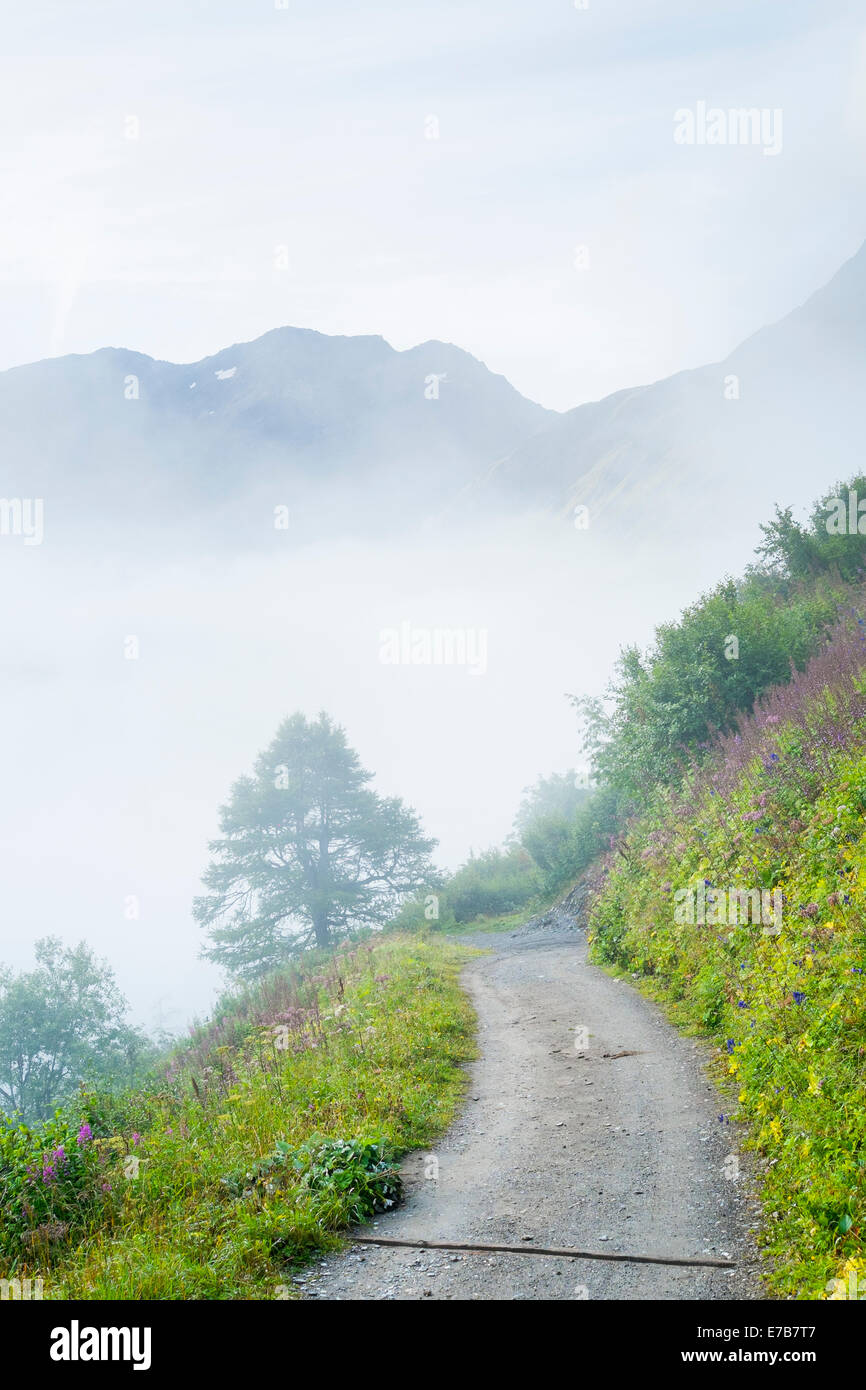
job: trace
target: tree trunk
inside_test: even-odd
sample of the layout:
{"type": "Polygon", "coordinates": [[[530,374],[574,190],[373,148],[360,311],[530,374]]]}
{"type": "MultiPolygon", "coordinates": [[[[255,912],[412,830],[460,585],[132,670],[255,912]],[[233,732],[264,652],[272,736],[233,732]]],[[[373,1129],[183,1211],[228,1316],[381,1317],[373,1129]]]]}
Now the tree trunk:
{"type": "Polygon", "coordinates": [[[316,945],[321,948],[328,948],[331,943],[331,939],[326,912],[321,909],[315,909],[312,914],[316,945]]]}

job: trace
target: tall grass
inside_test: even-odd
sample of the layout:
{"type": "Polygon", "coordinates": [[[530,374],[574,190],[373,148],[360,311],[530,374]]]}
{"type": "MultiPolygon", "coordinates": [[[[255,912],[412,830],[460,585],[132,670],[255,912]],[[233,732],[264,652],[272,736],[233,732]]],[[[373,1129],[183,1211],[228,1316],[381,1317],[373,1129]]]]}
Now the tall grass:
{"type": "Polygon", "coordinates": [[[463,1064],[473,1053],[473,1016],[458,983],[459,968],[470,952],[445,943],[391,938],[317,958],[315,965],[280,974],[225,1004],[211,1022],[198,1028],[149,1087],[121,1097],[85,1095],[77,1112],[61,1115],[42,1131],[0,1130],[0,1194],[4,1210],[0,1255],[9,1274],[43,1276],[47,1298],[126,1299],[261,1299],[292,1296],[289,1275],[314,1253],[334,1245],[336,1232],[359,1214],[377,1190],[391,1192],[387,1163],[408,1148],[429,1144],[448,1124],[464,1086],[463,1064]]]}

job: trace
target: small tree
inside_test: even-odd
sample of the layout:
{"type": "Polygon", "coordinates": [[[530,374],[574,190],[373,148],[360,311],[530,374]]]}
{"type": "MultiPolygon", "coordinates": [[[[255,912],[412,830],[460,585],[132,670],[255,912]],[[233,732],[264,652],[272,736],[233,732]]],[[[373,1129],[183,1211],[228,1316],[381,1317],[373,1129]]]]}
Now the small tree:
{"type": "Polygon", "coordinates": [[[100,963],[84,943],[66,948],[58,938],[45,937],[35,944],[36,970],[16,974],[0,968],[0,1103],[8,1112],[32,1123],[48,1117],[63,1100],[69,1099],[84,1076],[102,1076],[117,1068],[126,1071],[147,1044],[143,1036],[123,1022],[127,1006],[108,964],[100,963]]]}
{"type": "Polygon", "coordinates": [[[437,841],[423,837],[416,814],[396,798],[382,798],[367,787],[373,775],[362,768],[357,755],[347,744],[344,732],[323,712],[312,722],[299,713],[284,721],[270,747],[257,758],[253,775],[239,778],[219,816],[222,836],[208,846],[213,858],[202,880],[210,893],[195,900],[194,915],[208,931],[210,945],[202,953],[240,978],[253,978],[275,967],[290,954],[311,944],[324,948],[355,926],[384,924],[407,894],[417,891],[431,876],[430,854],[437,841]]]}
{"type": "Polygon", "coordinates": [[[551,819],[571,823],[579,806],[591,796],[589,785],[579,785],[576,772],[572,769],[563,774],[553,774],[548,777],[539,777],[533,786],[524,789],[523,797],[514,819],[514,829],[519,839],[525,844],[524,835],[537,821],[551,819]]]}

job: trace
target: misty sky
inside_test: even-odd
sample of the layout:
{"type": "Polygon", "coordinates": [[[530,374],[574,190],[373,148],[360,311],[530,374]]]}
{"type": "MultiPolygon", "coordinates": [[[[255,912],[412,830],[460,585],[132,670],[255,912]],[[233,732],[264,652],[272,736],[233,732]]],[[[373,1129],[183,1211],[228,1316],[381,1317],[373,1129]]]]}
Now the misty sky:
{"type": "Polygon", "coordinates": [[[124,346],[187,362],[285,323],[336,333],[380,333],[399,349],[433,337],[456,342],[543,404],[561,408],[722,356],[745,335],[799,303],[858,248],[866,224],[863,180],[852,178],[866,156],[866,19],[860,7],[837,0],[736,0],[721,6],[690,0],[592,0],[585,11],[569,0],[466,0],[429,6],[320,0],[174,0],[122,5],[105,0],[34,0],[5,10],[0,76],[2,238],[0,242],[0,368],[65,352],[124,346]],[[686,147],[673,142],[674,111],[700,102],[782,110],[782,149],[773,157],[754,147],[686,147]],[[578,246],[587,247],[588,268],[574,268],[578,246]]]}

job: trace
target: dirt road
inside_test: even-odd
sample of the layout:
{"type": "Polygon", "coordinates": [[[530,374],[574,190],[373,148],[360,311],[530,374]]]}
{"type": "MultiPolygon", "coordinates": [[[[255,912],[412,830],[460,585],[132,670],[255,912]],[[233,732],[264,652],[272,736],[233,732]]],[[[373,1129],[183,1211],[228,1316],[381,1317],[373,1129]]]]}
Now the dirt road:
{"type": "Polygon", "coordinates": [[[509,936],[480,935],[472,942],[492,952],[469,963],[463,977],[478,1012],[480,1059],[472,1066],[466,1104],[446,1137],[429,1153],[411,1155],[404,1165],[406,1204],[359,1235],[536,1245],[676,1256],[729,1255],[741,1262],[736,1272],[651,1265],[624,1265],[530,1255],[439,1252],[354,1246],[351,1252],[326,1259],[299,1282],[307,1297],[323,1299],[720,1299],[761,1297],[747,1227],[752,1215],[742,1177],[736,1182],[724,1174],[737,1147],[737,1132],[721,1115],[726,1106],[703,1073],[699,1045],[680,1036],[634,988],[587,964],[585,937],[575,931],[541,930],[509,936]]]}

